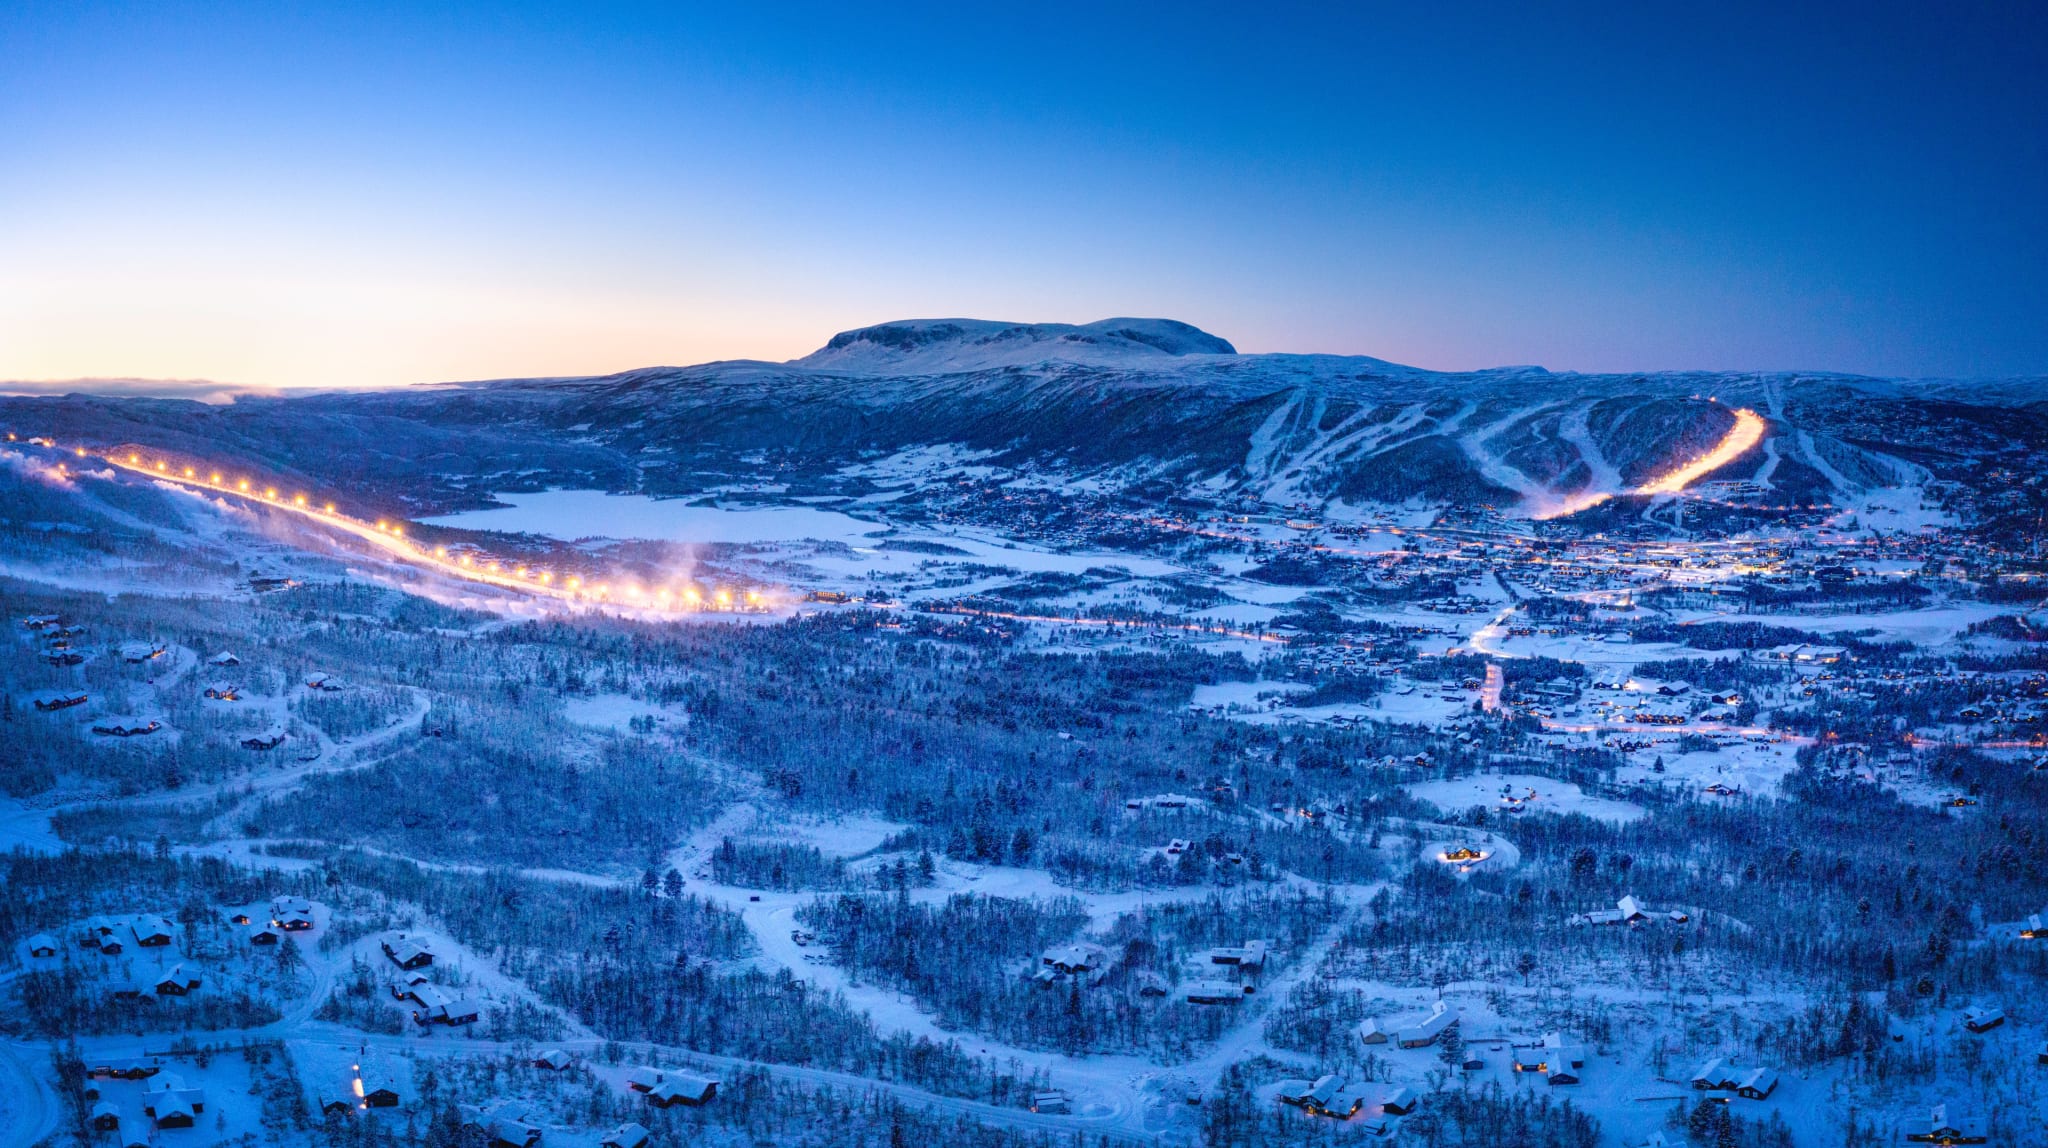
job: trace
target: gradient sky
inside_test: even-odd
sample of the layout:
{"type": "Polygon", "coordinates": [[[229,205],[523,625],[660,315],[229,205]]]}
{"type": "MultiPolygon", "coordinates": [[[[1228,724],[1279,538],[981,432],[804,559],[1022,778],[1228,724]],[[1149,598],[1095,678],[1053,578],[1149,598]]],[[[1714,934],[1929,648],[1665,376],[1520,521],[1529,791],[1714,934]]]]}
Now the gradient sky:
{"type": "Polygon", "coordinates": [[[838,329],[931,315],[1083,322],[1113,315],[1173,316],[1216,332],[1244,349],[1360,353],[1442,369],[1536,362],[1557,369],[1834,369],[1904,375],[2048,374],[2048,18],[2043,5],[1614,3],[1602,5],[1014,5],[628,5],[120,4],[0,3],[0,380],[135,377],[322,386],[604,372],[658,363],[801,356],[838,329]]]}

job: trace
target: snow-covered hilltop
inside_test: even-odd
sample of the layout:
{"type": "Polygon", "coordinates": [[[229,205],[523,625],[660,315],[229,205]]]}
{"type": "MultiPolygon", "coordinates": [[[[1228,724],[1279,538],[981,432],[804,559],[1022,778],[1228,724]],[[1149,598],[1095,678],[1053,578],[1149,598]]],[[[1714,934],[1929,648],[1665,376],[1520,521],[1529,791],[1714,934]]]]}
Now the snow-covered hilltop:
{"type": "Polygon", "coordinates": [[[1113,318],[1084,325],[1012,323],[969,319],[934,319],[891,322],[839,333],[817,352],[793,361],[793,365],[843,373],[888,374],[941,374],[1052,362],[1085,363],[1106,366],[1142,366],[1146,361],[1195,355],[1235,356],[1232,344],[1190,325],[1169,319],[1113,318]]]}

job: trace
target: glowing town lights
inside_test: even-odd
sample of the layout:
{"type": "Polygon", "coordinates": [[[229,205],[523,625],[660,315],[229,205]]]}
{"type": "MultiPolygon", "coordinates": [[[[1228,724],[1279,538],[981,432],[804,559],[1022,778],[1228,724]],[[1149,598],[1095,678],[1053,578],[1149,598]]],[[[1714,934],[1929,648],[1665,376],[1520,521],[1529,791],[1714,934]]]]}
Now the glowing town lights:
{"type": "Polygon", "coordinates": [[[552,574],[548,572],[542,572],[539,576],[539,580],[544,584],[551,584],[552,580],[552,574]]]}
{"type": "Polygon", "coordinates": [[[701,596],[698,590],[693,587],[685,589],[684,596],[686,601],[694,605],[700,601],[701,596]]]}
{"type": "Polygon", "coordinates": [[[437,546],[434,552],[437,557],[444,557],[448,554],[445,546],[437,546]]]}
{"type": "Polygon", "coordinates": [[[580,577],[573,576],[568,579],[566,584],[570,590],[575,590],[581,588],[581,581],[580,577]]]}
{"type": "Polygon", "coordinates": [[[728,605],[731,599],[730,593],[724,589],[717,592],[716,599],[721,606],[728,605]]]}
{"type": "Polygon", "coordinates": [[[218,472],[214,472],[210,474],[209,481],[213,485],[219,485],[222,481],[222,475],[218,472]]]}
{"type": "Polygon", "coordinates": [[[154,465],[157,471],[162,472],[166,470],[166,464],[160,460],[154,465]]]}
{"type": "Polygon", "coordinates": [[[308,500],[304,494],[296,494],[293,500],[295,505],[301,507],[306,507],[308,500]]]}
{"type": "Polygon", "coordinates": [[[138,455],[131,453],[128,457],[129,464],[136,464],[140,461],[138,455]]]}
{"type": "Polygon", "coordinates": [[[183,473],[185,478],[189,479],[193,478],[195,473],[194,468],[188,466],[184,468],[183,473]]]}
{"type": "Polygon", "coordinates": [[[250,488],[250,483],[245,478],[237,481],[237,489],[246,493],[250,488]]]}
{"type": "Polygon", "coordinates": [[[76,456],[81,458],[86,457],[86,451],[82,448],[76,449],[76,456]]]}
{"type": "Polygon", "coordinates": [[[265,499],[275,500],[277,497],[277,492],[275,488],[266,488],[264,495],[265,499]]]}
{"type": "Polygon", "coordinates": [[[394,525],[391,530],[391,533],[395,536],[403,537],[404,533],[404,528],[400,525],[394,525]]]}
{"type": "Polygon", "coordinates": [[[332,502],[325,503],[324,511],[330,515],[336,512],[336,504],[332,502]]]}
{"type": "Polygon", "coordinates": [[[460,560],[460,564],[464,567],[469,567],[473,565],[473,559],[468,555],[463,555],[460,560]]]}

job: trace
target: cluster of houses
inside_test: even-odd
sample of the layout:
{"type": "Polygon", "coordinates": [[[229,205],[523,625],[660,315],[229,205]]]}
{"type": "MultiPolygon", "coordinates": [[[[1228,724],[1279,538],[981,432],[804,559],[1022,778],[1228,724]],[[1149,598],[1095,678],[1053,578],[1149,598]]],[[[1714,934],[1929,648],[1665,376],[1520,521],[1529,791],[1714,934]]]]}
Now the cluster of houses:
{"type": "Polygon", "coordinates": [[[244,911],[235,911],[229,915],[230,924],[249,928],[249,940],[254,945],[269,946],[278,944],[286,935],[310,930],[316,927],[312,903],[305,898],[289,895],[280,895],[271,902],[266,923],[252,923],[251,913],[244,911]]]}
{"type": "Polygon", "coordinates": [[[150,1145],[152,1129],[193,1128],[197,1117],[206,1111],[206,1096],[203,1088],[188,1087],[179,1075],[162,1071],[158,1061],[142,1058],[118,1058],[88,1062],[85,1098],[91,1105],[86,1119],[94,1131],[113,1134],[122,1148],[150,1145]],[[124,1121],[120,1107],[103,1097],[99,1082],[110,1079],[149,1081],[140,1099],[144,1121],[124,1121]]]}
{"type": "MultiPolygon", "coordinates": [[[[167,949],[173,944],[174,927],[167,919],[149,913],[130,917],[94,916],[80,923],[73,934],[78,945],[112,958],[123,955],[131,945],[137,949],[167,949]]],[[[201,989],[205,978],[176,961],[156,974],[132,981],[118,981],[106,986],[106,993],[117,1000],[141,1001],[191,995],[201,989]]],[[[62,946],[53,934],[39,933],[28,938],[23,947],[32,959],[48,959],[58,955],[62,946]]]]}
{"type": "MultiPolygon", "coordinates": [[[[1240,1003],[1246,995],[1254,993],[1268,961],[1269,947],[1266,941],[1253,939],[1235,947],[1218,947],[1207,951],[1202,974],[1183,985],[1182,995],[1188,1003],[1211,1005],[1240,1003]]],[[[1032,983],[1044,988],[1069,980],[1091,987],[1101,984],[1108,974],[1109,954],[1102,946],[1087,942],[1073,942],[1046,949],[1028,975],[1032,983]]],[[[1151,971],[1140,971],[1135,978],[1138,994],[1147,997],[1162,997],[1170,994],[1166,979],[1151,971]]]]}
{"type": "Polygon", "coordinates": [[[427,940],[400,933],[382,939],[382,951],[396,968],[389,986],[394,1000],[414,1002],[417,1007],[412,1011],[412,1019],[420,1026],[434,1025],[461,1026],[476,1023],[481,1017],[483,1004],[472,998],[456,996],[433,982],[425,970],[434,964],[434,954],[427,940]]]}
{"type": "Polygon", "coordinates": [[[90,728],[95,735],[128,738],[153,734],[164,728],[162,721],[153,719],[144,724],[130,725],[118,721],[104,724],[95,724],[90,728]]]}
{"type": "Polygon", "coordinates": [[[392,982],[393,999],[413,1001],[417,1007],[412,1012],[412,1019],[420,1026],[438,1024],[457,1027],[475,1023],[481,1018],[482,1003],[472,998],[456,996],[429,981],[424,973],[414,971],[402,974],[392,982]]]}
{"type": "Polygon", "coordinates": [[[1707,1094],[1707,1098],[1726,1101],[1730,1096],[1754,1100],[1767,1099],[1778,1085],[1778,1072],[1767,1067],[1743,1068],[1722,1058],[1714,1058],[1707,1061],[1692,1077],[1690,1082],[1693,1089],[1707,1094]]]}
{"type": "Polygon", "coordinates": [[[128,943],[140,948],[168,947],[174,938],[174,928],[166,918],[151,914],[143,914],[132,917],[96,916],[89,918],[78,926],[75,938],[80,947],[96,950],[107,956],[121,955],[128,943]]]}
{"type": "Polygon", "coordinates": [[[1547,1034],[1539,1045],[1527,1048],[1517,1048],[1510,1061],[1513,1072],[1541,1074],[1549,1085],[1554,1086],[1580,1084],[1586,1054],[1581,1046],[1568,1043],[1559,1031],[1547,1034]]]}
{"type": "Polygon", "coordinates": [[[1412,1113],[1420,1099],[1416,1091],[1408,1087],[1363,1082],[1351,1083],[1332,1073],[1314,1081],[1286,1080],[1279,1085],[1275,1098],[1281,1103],[1297,1107],[1313,1115],[1341,1120],[1362,1122],[1367,1132],[1381,1135],[1390,1129],[1390,1118],[1412,1113]]]}
{"type": "MultiPolygon", "coordinates": [[[[464,1130],[473,1130],[491,1148],[534,1148],[542,1142],[544,1130],[538,1112],[530,1105],[516,1101],[504,1101],[489,1107],[462,1105],[464,1130]]],[[[601,1135],[597,1140],[598,1148],[646,1148],[650,1141],[651,1132],[638,1122],[627,1122],[601,1135]]]]}

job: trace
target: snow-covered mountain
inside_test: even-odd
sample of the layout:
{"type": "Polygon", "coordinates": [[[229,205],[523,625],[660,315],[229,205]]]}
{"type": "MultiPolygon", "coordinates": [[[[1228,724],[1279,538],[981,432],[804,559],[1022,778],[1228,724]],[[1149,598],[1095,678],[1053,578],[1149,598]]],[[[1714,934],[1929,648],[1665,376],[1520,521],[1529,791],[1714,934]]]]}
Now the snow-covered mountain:
{"type": "Polygon", "coordinates": [[[1987,459],[2036,457],[2048,442],[2048,384],[2041,379],[1979,384],[1885,380],[1821,373],[1574,374],[1522,367],[1460,373],[1434,372],[1361,356],[1238,354],[1227,341],[1175,320],[1117,318],[1078,326],[944,319],[897,321],[840,333],[811,355],[783,364],[747,360],[637,370],[605,377],[529,379],[238,401],[231,406],[116,398],[5,399],[10,424],[108,444],[131,442],[258,460],[271,470],[428,509],[474,504],[490,490],[562,484],[683,494],[770,467],[783,476],[827,476],[883,454],[939,445],[967,448],[979,457],[1154,498],[1165,492],[1215,502],[1339,508],[1378,504],[1486,505],[1508,515],[1549,516],[1633,489],[1723,442],[1745,408],[1763,422],[1755,443],[1704,479],[1727,500],[1774,506],[1912,504],[1976,484],[1987,459]]]}
{"type": "Polygon", "coordinates": [[[1151,362],[1194,355],[1236,355],[1231,343],[1187,324],[1167,319],[1112,318],[1084,325],[1011,323],[968,319],[911,320],[881,324],[840,333],[819,350],[792,363],[796,366],[848,374],[940,374],[1054,362],[1141,368],[1151,362]]]}

